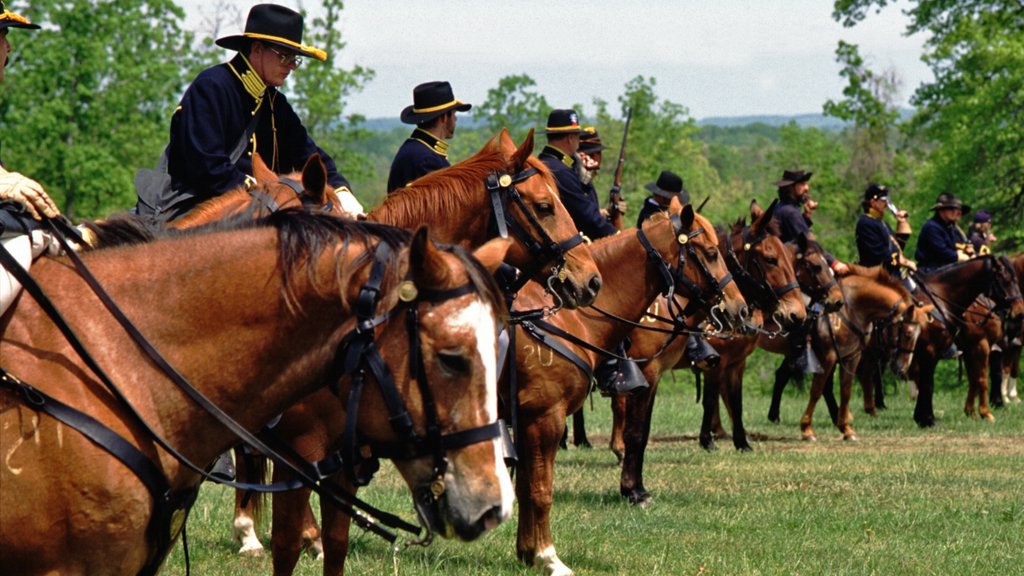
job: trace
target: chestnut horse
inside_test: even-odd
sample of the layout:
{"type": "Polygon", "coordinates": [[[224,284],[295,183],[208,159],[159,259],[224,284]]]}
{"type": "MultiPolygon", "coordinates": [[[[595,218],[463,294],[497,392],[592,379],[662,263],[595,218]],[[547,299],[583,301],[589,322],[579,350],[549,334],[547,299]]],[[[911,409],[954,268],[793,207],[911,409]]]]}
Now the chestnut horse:
{"type": "MultiPolygon", "coordinates": [[[[429,224],[432,239],[474,247],[496,236],[506,227],[513,242],[504,260],[553,289],[564,307],[591,304],[602,281],[588,249],[578,243],[580,236],[558,196],[554,180],[547,168],[530,155],[533,146],[532,131],[518,150],[504,129],[470,159],[424,176],[388,196],[382,205],[370,212],[367,219],[402,227],[429,224]]],[[[336,451],[344,426],[343,407],[325,391],[319,391],[285,413],[272,433],[294,450],[315,461],[336,451]]],[[[308,505],[309,490],[298,490],[274,495],[272,546],[276,574],[291,574],[302,550],[317,534],[308,505]]],[[[325,574],[343,574],[348,544],[349,517],[321,498],[321,511],[325,574]]],[[[243,492],[236,496],[236,536],[243,541],[242,553],[258,553],[262,548],[254,532],[252,517],[242,506],[243,492]]],[[[275,470],[275,480],[289,480],[287,474],[275,470]]]]}
{"type": "MultiPolygon", "coordinates": [[[[664,261],[674,262],[685,256],[682,273],[687,285],[705,292],[717,292],[721,300],[708,302],[722,307],[729,322],[742,322],[747,318],[746,305],[734,284],[725,282],[728,274],[711,224],[687,204],[678,215],[668,218],[659,214],[644,224],[642,233],[633,228],[595,242],[590,246],[606,284],[599,294],[593,310],[562,311],[546,319],[529,313],[517,326],[515,338],[516,416],[516,446],[518,457],[516,490],[519,506],[517,554],[522,561],[542,568],[545,574],[563,576],[573,573],[557,556],[550,527],[550,517],[553,500],[554,464],[567,415],[581,407],[591,387],[593,366],[601,359],[594,346],[607,350],[617,345],[629,332],[632,324],[639,320],[658,293],[670,289],[665,283],[664,261]],[[649,239],[649,248],[642,244],[641,238],[649,239]]],[[[515,301],[517,310],[544,311],[553,303],[540,284],[528,284],[515,301]]],[[[502,396],[509,401],[509,391],[502,385],[502,396]]]]}
{"type": "MultiPolygon", "coordinates": [[[[991,401],[993,405],[1000,406],[1007,402],[1017,403],[1021,402],[1017,387],[1019,374],[1022,343],[1024,339],[1024,322],[1009,322],[1004,325],[1004,340],[1001,345],[1000,357],[1002,370],[997,381],[993,379],[992,397],[991,401]]],[[[1024,286],[1024,253],[1014,256],[1011,260],[1017,275],[1018,287],[1024,286]]]]}
{"type": "MultiPolygon", "coordinates": [[[[268,218],[269,224],[187,234],[84,254],[82,258],[127,318],[195,388],[168,383],[174,371],[164,371],[134,342],[65,259],[42,259],[31,273],[67,326],[67,338],[35,300],[23,294],[4,318],[0,352],[5,370],[0,393],[0,486],[0,554],[5,574],[155,574],[182,527],[202,477],[196,471],[239,440],[193,399],[200,395],[247,430],[256,429],[339,372],[338,351],[355,327],[354,305],[367,287],[377,287],[382,318],[394,313],[396,321],[375,322],[374,336],[390,366],[418,437],[422,437],[431,412],[446,433],[497,426],[495,318],[503,305],[485,270],[460,253],[435,249],[422,229],[414,235],[398,229],[302,213],[282,212],[268,218]],[[404,362],[414,341],[421,341],[422,375],[415,386],[404,362]],[[428,411],[420,399],[429,390],[437,410],[428,411]],[[415,310],[420,321],[414,327],[404,318],[415,310]]],[[[511,514],[511,488],[498,437],[446,452],[445,499],[425,503],[421,491],[438,480],[434,454],[398,463],[429,530],[473,537],[511,514]]],[[[359,432],[384,443],[396,440],[381,391],[372,387],[364,393],[359,432]]],[[[504,246],[489,247],[479,255],[493,269],[503,255],[504,246]]],[[[348,378],[340,383],[340,394],[348,394],[348,378]]]]}
{"type": "MultiPolygon", "coordinates": [[[[773,202],[766,211],[753,209],[751,225],[747,227],[742,219],[736,222],[728,235],[722,234],[719,238],[720,251],[725,254],[728,267],[747,304],[754,309],[754,322],[785,329],[803,321],[805,312],[789,252],[778,237],[773,217],[777,202],[773,202]]],[[[634,504],[643,504],[652,497],[643,484],[643,464],[650,433],[650,420],[658,384],[663,371],[677,367],[690,367],[684,358],[686,338],[666,338],[656,332],[639,328],[630,333],[631,353],[639,357],[654,357],[642,367],[650,387],[626,397],[613,399],[614,422],[612,448],[622,462],[620,493],[634,504]]],[[[708,369],[704,395],[718,405],[719,385],[723,382],[734,390],[727,398],[738,399],[745,360],[756,344],[756,336],[736,333],[730,339],[708,338],[721,357],[718,364],[708,369]]],[[[649,325],[671,330],[671,324],[649,317],[649,325]]]]}
{"type": "MultiPolygon", "coordinates": [[[[922,428],[935,425],[933,402],[935,367],[941,355],[955,341],[951,332],[961,331],[966,324],[965,313],[979,295],[986,294],[1001,308],[1010,310],[1010,318],[1019,319],[1024,312],[1015,270],[1006,257],[986,255],[939,268],[930,274],[917,275],[919,289],[915,296],[918,300],[934,305],[936,309],[930,322],[924,326],[915,351],[911,374],[918,387],[918,396],[915,406],[914,419],[922,428]]],[[[979,400],[978,414],[981,418],[993,419],[987,404],[987,373],[981,374],[981,365],[968,362],[971,382],[964,411],[974,417],[973,400],[979,400]]],[[[973,351],[965,350],[965,354],[973,355],[973,351]]]]}
{"type": "Polygon", "coordinates": [[[927,323],[931,307],[918,307],[911,296],[898,279],[891,276],[880,266],[868,268],[850,264],[850,274],[841,278],[839,284],[845,301],[841,310],[819,316],[811,329],[813,349],[821,364],[822,372],[814,374],[808,404],[800,423],[802,440],[813,441],[817,439],[813,427],[813,412],[826,387],[830,388],[837,367],[840,375],[840,402],[830,416],[846,441],[858,440],[851,424],[849,405],[854,377],[869,339],[882,338],[893,346],[892,369],[899,375],[905,376],[911,363],[915,346],[923,325],[927,323]],[[885,333],[894,330],[895,336],[885,333]]]}

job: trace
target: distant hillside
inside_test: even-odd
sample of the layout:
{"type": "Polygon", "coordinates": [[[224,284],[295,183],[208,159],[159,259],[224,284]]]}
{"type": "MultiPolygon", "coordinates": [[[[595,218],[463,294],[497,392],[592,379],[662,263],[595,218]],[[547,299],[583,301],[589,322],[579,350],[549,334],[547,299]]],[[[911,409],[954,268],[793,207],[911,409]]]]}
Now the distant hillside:
{"type": "Polygon", "coordinates": [[[697,120],[697,126],[740,127],[755,124],[762,124],[775,127],[786,125],[792,122],[803,128],[813,127],[825,130],[841,130],[846,127],[846,123],[838,119],[820,114],[804,114],[795,116],[773,115],[760,115],[725,117],[710,117],[697,120]]]}

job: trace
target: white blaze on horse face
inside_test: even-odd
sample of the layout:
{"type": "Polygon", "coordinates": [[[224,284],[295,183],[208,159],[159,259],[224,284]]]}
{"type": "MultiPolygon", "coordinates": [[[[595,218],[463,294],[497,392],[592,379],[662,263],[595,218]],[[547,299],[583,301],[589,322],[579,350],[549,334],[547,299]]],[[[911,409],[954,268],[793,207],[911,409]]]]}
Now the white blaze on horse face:
{"type": "MultiPolygon", "coordinates": [[[[449,319],[449,326],[456,330],[462,327],[467,327],[475,333],[478,353],[484,370],[486,393],[485,414],[488,422],[495,422],[498,417],[498,397],[497,330],[493,312],[489,305],[479,300],[475,300],[449,319]]],[[[514,491],[508,471],[504,466],[504,450],[500,436],[492,440],[494,451],[495,473],[499,480],[502,497],[502,521],[511,514],[514,497],[514,491]]]]}

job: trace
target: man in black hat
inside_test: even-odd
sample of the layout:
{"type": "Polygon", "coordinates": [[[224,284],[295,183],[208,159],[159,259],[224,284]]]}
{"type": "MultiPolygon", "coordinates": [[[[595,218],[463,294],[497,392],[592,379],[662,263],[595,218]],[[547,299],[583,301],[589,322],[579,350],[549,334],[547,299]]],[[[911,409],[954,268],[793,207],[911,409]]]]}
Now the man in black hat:
{"type": "Polygon", "coordinates": [[[586,191],[575,168],[576,156],[579,148],[581,131],[577,113],[571,109],[554,109],[549,115],[545,132],[548,143],[537,157],[551,170],[557,182],[560,198],[579,230],[591,240],[615,234],[619,231],[601,214],[599,201],[593,188],[586,191]]]}
{"type": "MultiPolygon", "coordinates": [[[[580,136],[580,143],[576,154],[577,158],[576,169],[585,193],[588,197],[599,198],[595,188],[594,179],[601,167],[603,152],[607,148],[603,143],[598,132],[594,126],[583,127],[580,136]]],[[[623,216],[627,210],[627,204],[623,198],[599,210],[602,216],[617,229],[623,229],[623,216]]]]}
{"type": "Polygon", "coordinates": [[[866,188],[862,205],[864,212],[857,221],[855,234],[859,257],[859,264],[865,266],[883,265],[891,275],[902,276],[901,269],[916,270],[916,264],[904,256],[902,251],[911,233],[907,212],[901,210],[896,214],[897,232],[893,232],[889,225],[883,219],[889,201],[889,189],[883,185],[872,183],[866,188]]]}
{"type": "MultiPolygon", "coordinates": [[[[40,183],[17,172],[9,172],[0,160],[0,244],[28,271],[34,259],[49,250],[57,250],[57,245],[37,222],[43,217],[52,218],[59,216],[59,211],[40,183]]],[[[41,28],[21,15],[12,12],[0,1],[0,73],[0,82],[5,79],[6,68],[12,48],[8,35],[10,28],[34,30],[41,28]]],[[[5,270],[0,270],[0,316],[4,313],[20,291],[21,285],[5,270]]]]}
{"type": "MultiPolygon", "coordinates": [[[[813,225],[812,216],[814,211],[817,207],[818,203],[811,198],[809,192],[809,181],[813,173],[800,170],[784,170],[782,178],[773,184],[778,187],[778,196],[780,200],[773,217],[780,224],[780,237],[783,242],[793,242],[802,234],[813,241],[815,237],[810,229],[813,225]]],[[[835,273],[842,275],[849,272],[849,267],[844,263],[836,259],[826,250],[825,254],[827,262],[835,273]]]]}
{"type": "Polygon", "coordinates": [[[963,231],[956,225],[964,211],[969,211],[970,207],[964,204],[952,193],[942,192],[930,209],[936,213],[921,227],[915,257],[922,272],[929,272],[939,267],[968,259],[974,256],[974,250],[963,231]]]}
{"type": "Polygon", "coordinates": [[[450,165],[448,158],[448,140],[454,135],[456,127],[456,112],[466,112],[473,106],[455,99],[449,81],[434,81],[415,86],[413,93],[413,105],[406,107],[402,112],[400,118],[403,123],[418,125],[411,135],[400,147],[391,165],[387,188],[389,193],[426,174],[450,165]]]}
{"type": "Polygon", "coordinates": [[[676,198],[683,204],[690,203],[689,195],[684,187],[682,178],[673,172],[666,170],[661,173],[656,181],[648,183],[644,187],[652,193],[644,200],[636,225],[637,229],[641,227],[643,222],[655,213],[667,211],[672,199],[676,198]]]}
{"type": "Polygon", "coordinates": [[[303,18],[299,13],[278,4],[258,4],[249,11],[244,33],[217,39],[216,45],[239,52],[229,61],[204,70],[190,84],[172,118],[168,151],[168,168],[175,196],[173,204],[163,208],[171,213],[171,219],[178,218],[200,202],[241,186],[250,187],[256,184],[252,175],[252,156],[255,151],[275,173],[287,173],[300,170],[312,154],[319,153],[327,170],[327,182],[334,187],[346,211],[361,213],[362,208],[351,193],[349,183],[338,171],[332,158],[315,143],[292,107],[279,89],[291,72],[300,66],[306,57],[326,62],[327,54],[322,50],[302,44],[303,18]],[[258,116],[254,128],[249,128],[254,116],[258,116]],[[252,136],[247,138],[247,130],[252,130],[252,136]]]}

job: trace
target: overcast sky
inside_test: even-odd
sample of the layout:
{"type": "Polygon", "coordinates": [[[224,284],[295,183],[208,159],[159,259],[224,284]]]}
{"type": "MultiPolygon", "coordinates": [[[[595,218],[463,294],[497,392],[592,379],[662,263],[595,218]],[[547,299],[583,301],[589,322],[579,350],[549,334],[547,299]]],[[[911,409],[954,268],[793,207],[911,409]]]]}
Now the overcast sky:
{"type": "MultiPolygon", "coordinates": [[[[470,103],[482,102],[501,77],[525,73],[536,81],[536,89],[556,108],[582,103],[584,115],[593,111],[592,101],[595,96],[614,104],[628,81],[639,75],[655,78],[657,96],[687,107],[693,117],[820,113],[827,99],[841,99],[844,85],[834,51],[840,38],[858,45],[873,71],[894,69],[904,82],[900,97],[905,104],[917,85],[933,77],[920,58],[924,37],[904,37],[906,1],[869,17],[854,29],[845,29],[831,18],[831,0],[585,0],[577,2],[554,0],[346,0],[341,30],[347,45],[337,58],[345,68],[357,63],[376,71],[376,78],[359,94],[351,97],[347,110],[371,117],[396,117],[411,100],[412,87],[427,80],[450,80],[457,98],[470,103]]],[[[181,0],[189,15],[185,26],[202,33],[202,22],[209,20],[210,1],[181,0]]],[[[218,36],[241,32],[252,1],[223,0],[239,8],[239,22],[225,22],[218,36]]],[[[307,0],[302,6],[314,14],[320,3],[307,0]]],[[[300,1],[280,0],[282,5],[298,8],[300,1]]]]}

